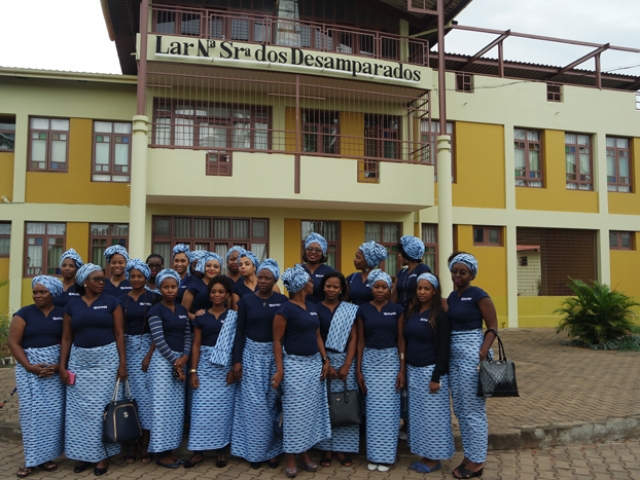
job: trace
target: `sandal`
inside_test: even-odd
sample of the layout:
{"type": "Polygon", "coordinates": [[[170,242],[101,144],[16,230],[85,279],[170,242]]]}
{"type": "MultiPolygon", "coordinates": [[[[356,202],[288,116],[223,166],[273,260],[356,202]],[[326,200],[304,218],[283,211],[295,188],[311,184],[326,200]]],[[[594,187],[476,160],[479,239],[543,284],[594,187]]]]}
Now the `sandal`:
{"type": "Polygon", "coordinates": [[[416,466],[415,470],[419,473],[420,473],[424,474],[433,472],[441,469],[443,465],[439,462],[435,465],[433,467],[429,467],[427,464],[420,461],[416,466]]]}
{"type": "Polygon", "coordinates": [[[323,467],[330,467],[332,462],[332,458],[330,457],[323,457],[320,462],[320,465],[323,467]]]}
{"type": "Polygon", "coordinates": [[[338,459],[344,467],[351,467],[353,464],[353,460],[349,457],[348,457],[343,453],[338,453],[337,456],[338,459]]]}
{"type": "Polygon", "coordinates": [[[51,472],[56,470],[58,466],[55,462],[51,461],[39,465],[39,467],[47,471],[51,472]]]}
{"type": "Polygon", "coordinates": [[[148,454],[142,454],[140,458],[141,463],[146,464],[150,464],[153,459],[152,455],[147,453],[148,454]]]}
{"type": "Polygon", "coordinates": [[[20,467],[16,473],[17,478],[24,478],[28,476],[34,472],[36,468],[30,467],[25,467],[20,467]]]}
{"type": "Polygon", "coordinates": [[[131,464],[136,462],[137,458],[138,457],[134,454],[130,455],[128,455],[125,457],[125,461],[127,464],[131,464]]]}
{"type": "Polygon", "coordinates": [[[459,467],[452,472],[453,476],[458,479],[469,479],[479,477],[481,477],[483,472],[483,467],[476,471],[472,471],[467,469],[463,467],[459,467]]]}
{"type": "Polygon", "coordinates": [[[204,456],[200,453],[195,453],[190,459],[183,462],[183,465],[185,469],[193,468],[194,467],[198,465],[204,461],[204,456]],[[198,456],[202,457],[199,459],[201,460],[194,461],[193,459],[198,456]]]}
{"type": "Polygon", "coordinates": [[[217,453],[217,457],[216,466],[218,468],[222,468],[226,467],[228,462],[225,454],[223,449],[219,449],[217,453]]]}

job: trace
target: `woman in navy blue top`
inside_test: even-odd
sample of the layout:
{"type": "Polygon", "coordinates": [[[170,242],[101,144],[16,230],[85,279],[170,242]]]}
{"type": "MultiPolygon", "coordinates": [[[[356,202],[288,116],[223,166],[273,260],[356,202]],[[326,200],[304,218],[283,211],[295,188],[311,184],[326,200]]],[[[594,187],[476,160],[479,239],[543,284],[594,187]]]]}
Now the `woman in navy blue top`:
{"type": "Polygon", "coordinates": [[[481,289],[470,284],[478,273],[478,263],[474,256],[463,251],[454,255],[449,266],[455,289],[449,296],[447,302],[448,306],[447,313],[451,323],[452,335],[450,361],[450,385],[454,406],[454,412],[459,421],[465,457],[463,461],[453,472],[455,478],[469,478],[481,476],[486,458],[488,442],[488,424],[486,414],[485,398],[477,396],[477,364],[491,355],[491,347],[496,335],[489,331],[484,337],[482,333],[483,319],[488,329],[497,329],[497,316],[495,307],[488,294],[481,289]]]}
{"type": "Polygon", "coordinates": [[[320,288],[320,284],[325,274],[336,270],[326,264],[328,259],[326,255],[328,248],[327,242],[320,234],[313,232],[305,240],[305,248],[302,260],[305,262],[301,265],[309,275],[314,287],[312,293],[306,297],[306,301],[316,304],[320,303],[324,297],[320,288]]]}
{"type": "Polygon", "coordinates": [[[370,241],[362,244],[356,252],[355,257],[353,262],[355,267],[359,271],[348,276],[346,280],[349,286],[348,296],[348,300],[352,303],[359,305],[372,301],[373,297],[370,286],[367,285],[367,278],[370,271],[378,267],[380,263],[388,257],[387,249],[374,241],[370,241]]]}
{"type": "Polygon", "coordinates": [[[108,247],[105,251],[104,255],[110,271],[110,276],[106,281],[104,288],[104,293],[117,298],[131,290],[131,286],[129,282],[126,278],[125,270],[129,257],[128,253],[125,247],[119,244],[108,247]]]}
{"type": "Polygon", "coordinates": [[[406,314],[415,289],[417,277],[424,273],[432,272],[430,267],[422,262],[422,258],[425,250],[424,244],[419,238],[412,236],[402,236],[397,247],[400,254],[407,262],[407,268],[403,268],[397,272],[396,279],[392,293],[392,301],[402,305],[406,314]]]}
{"type": "Polygon", "coordinates": [[[77,271],[84,263],[78,253],[72,248],[63,253],[60,258],[60,270],[62,275],[63,291],[59,296],[54,299],[54,305],[61,307],[64,307],[72,297],[76,297],[80,295],[77,291],[76,286],[76,275],[77,271]]]}
{"type": "Polygon", "coordinates": [[[178,294],[176,298],[176,303],[181,304],[183,296],[186,291],[189,275],[189,246],[185,244],[176,244],[172,251],[172,267],[179,275],[181,280],[180,281],[178,294]]]}
{"type": "MultiPolygon", "coordinates": [[[[238,252],[237,262],[239,269],[240,277],[234,285],[233,290],[233,305],[237,307],[238,301],[246,295],[253,294],[257,288],[257,270],[260,265],[260,263],[256,255],[249,251],[243,249],[238,252]]],[[[276,286],[276,291],[279,291],[276,286]]]]}
{"type": "Polygon", "coordinates": [[[232,284],[236,283],[242,279],[240,272],[238,261],[238,257],[240,252],[245,249],[239,246],[233,246],[226,252],[226,272],[225,276],[231,280],[232,284]]]}
{"type": "Polygon", "coordinates": [[[195,271],[203,275],[201,279],[194,278],[188,284],[181,303],[189,312],[189,318],[192,322],[197,315],[202,315],[211,307],[211,303],[207,286],[212,279],[219,275],[221,271],[222,261],[221,257],[215,253],[211,252],[205,252],[200,258],[196,264],[195,271]]]}

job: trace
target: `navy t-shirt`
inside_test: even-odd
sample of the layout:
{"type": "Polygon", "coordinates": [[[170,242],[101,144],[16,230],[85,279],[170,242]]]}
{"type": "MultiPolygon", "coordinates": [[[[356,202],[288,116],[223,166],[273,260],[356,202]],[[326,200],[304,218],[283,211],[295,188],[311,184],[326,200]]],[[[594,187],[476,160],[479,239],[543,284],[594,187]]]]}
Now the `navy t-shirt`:
{"type": "Polygon", "coordinates": [[[113,313],[120,305],[116,297],[103,293],[88,306],[81,297],[72,298],[66,306],[64,312],[69,315],[72,319],[71,323],[74,335],[73,342],[75,346],[83,348],[92,348],[109,344],[115,341],[113,329],[114,322],[113,313]]]}
{"type": "Polygon", "coordinates": [[[73,285],[69,286],[70,287],[59,296],[53,300],[53,304],[60,307],[64,308],[71,298],[78,297],[81,295],[77,290],[77,284],[74,283],[73,285]]]}
{"type": "Polygon", "coordinates": [[[26,323],[21,344],[23,349],[30,348],[40,348],[47,347],[59,344],[62,336],[64,310],[60,306],[55,306],[47,316],[34,304],[32,304],[17,311],[14,315],[23,319],[26,323]]]}
{"type": "Polygon", "coordinates": [[[387,302],[380,311],[371,303],[367,303],[360,306],[357,313],[357,317],[363,320],[365,343],[365,348],[381,349],[397,347],[398,320],[403,313],[403,308],[399,305],[392,302],[387,302]]]}
{"type": "Polygon", "coordinates": [[[117,299],[122,295],[127,293],[133,289],[129,281],[125,279],[121,282],[119,284],[117,287],[112,283],[110,279],[107,279],[104,287],[103,294],[111,295],[117,299]]]}
{"type": "Polygon", "coordinates": [[[403,269],[398,272],[396,276],[397,280],[396,279],[397,302],[407,311],[416,287],[417,277],[424,273],[431,272],[430,266],[420,262],[410,273],[408,268],[403,269]]]}
{"type": "Polygon", "coordinates": [[[255,293],[258,289],[257,283],[254,291],[245,285],[243,276],[233,285],[232,292],[242,299],[245,296],[255,293]]]}
{"type": "Polygon", "coordinates": [[[233,356],[233,363],[237,363],[242,362],[242,357],[247,337],[256,342],[267,343],[273,341],[273,320],[280,307],[289,300],[287,297],[281,293],[273,292],[271,296],[267,299],[262,299],[257,294],[246,295],[241,298],[238,303],[238,309],[237,328],[234,341],[233,356]]]}
{"type": "Polygon", "coordinates": [[[208,291],[207,285],[200,279],[193,277],[195,279],[189,283],[187,290],[193,295],[193,299],[190,311],[194,313],[201,309],[208,310],[212,305],[208,291]]]}
{"type": "Polygon", "coordinates": [[[315,305],[307,301],[306,304],[306,310],[299,306],[291,302],[284,303],[277,312],[285,318],[287,323],[283,340],[283,345],[287,354],[303,356],[310,356],[319,352],[317,342],[316,333],[320,325],[318,314],[316,310],[315,305]]]}
{"type": "Polygon", "coordinates": [[[435,337],[435,333],[429,322],[430,310],[420,313],[416,313],[410,316],[407,320],[404,327],[404,334],[406,341],[406,358],[407,364],[416,367],[422,367],[434,364],[436,363],[436,352],[434,343],[435,337]]]}
{"type": "Polygon", "coordinates": [[[305,264],[303,264],[303,267],[309,275],[312,282],[314,286],[313,293],[305,298],[306,301],[315,304],[322,302],[324,295],[320,288],[320,284],[325,274],[335,271],[333,268],[325,264],[321,264],[312,274],[305,264]]]}
{"type": "Polygon", "coordinates": [[[362,282],[362,275],[359,271],[347,276],[346,280],[349,287],[349,301],[356,305],[361,305],[373,300],[373,295],[370,287],[366,286],[366,281],[362,282]]]}
{"type": "Polygon", "coordinates": [[[136,300],[127,294],[122,295],[118,299],[123,310],[125,326],[125,334],[130,335],[139,335],[151,332],[147,321],[146,323],[146,314],[154,304],[160,302],[161,296],[146,289],[136,300]]]}
{"type": "MultiPolygon", "coordinates": [[[[327,307],[321,303],[316,305],[316,309],[319,317],[320,327],[320,331],[321,337],[324,343],[326,343],[327,338],[331,324],[335,311],[332,311],[327,307]]],[[[336,309],[339,307],[336,305],[336,309]]]]}
{"type": "Polygon", "coordinates": [[[459,295],[457,291],[453,291],[449,296],[447,300],[448,306],[447,314],[451,322],[451,327],[452,331],[459,331],[481,329],[482,327],[483,317],[480,309],[478,303],[482,298],[489,298],[489,295],[483,290],[475,286],[471,286],[465,290],[459,295]]]}
{"type": "MultiPolygon", "coordinates": [[[[182,302],[183,296],[192,280],[196,278],[188,274],[183,278],[181,280],[179,284],[178,292],[175,301],[175,303],[181,304],[182,302]]],[[[159,286],[157,286],[158,288],[159,290],[159,286]]]]}
{"type": "Polygon", "coordinates": [[[227,315],[228,309],[217,318],[212,314],[207,311],[206,313],[200,316],[196,316],[192,323],[193,328],[197,328],[202,330],[202,335],[201,346],[215,346],[219,335],[227,315]]]}
{"type": "Polygon", "coordinates": [[[163,333],[165,341],[172,351],[184,352],[184,336],[187,323],[189,321],[186,308],[178,304],[175,304],[175,312],[161,303],[156,303],[148,312],[147,319],[157,315],[162,321],[163,333]]]}

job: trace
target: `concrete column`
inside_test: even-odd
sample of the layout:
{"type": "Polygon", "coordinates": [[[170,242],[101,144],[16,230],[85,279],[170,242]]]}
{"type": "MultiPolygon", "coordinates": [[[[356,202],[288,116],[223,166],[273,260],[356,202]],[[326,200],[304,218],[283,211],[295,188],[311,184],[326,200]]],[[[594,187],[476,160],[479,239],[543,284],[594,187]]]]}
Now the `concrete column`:
{"type": "MultiPolygon", "coordinates": [[[[409,44],[407,38],[400,39],[400,62],[407,62],[409,59],[409,44]]],[[[410,30],[408,21],[400,18],[399,23],[400,31],[400,35],[404,37],[408,37],[410,33],[410,30]]]]}
{"type": "MultiPolygon", "coordinates": [[[[518,328],[518,292],[517,263],[518,259],[517,254],[517,228],[515,224],[511,222],[506,225],[506,242],[505,240],[507,260],[506,262],[507,270],[507,304],[508,328],[518,328]]],[[[504,327],[500,324],[500,328],[504,327]]]]}
{"type": "Polygon", "coordinates": [[[11,225],[10,246],[9,271],[9,309],[11,314],[21,308],[22,304],[22,295],[23,273],[25,255],[24,250],[25,222],[22,220],[17,221],[13,220],[11,225]]]}
{"type": "Polygon", "coordinates": [[[438,262],[440,266],[440,277],[443,297],[446,298],[453,289],[453,285],[451,277],[448,273],[447,259],[453,251],[453,217],[451,173],[452,169],[451,146],[451,135],[439,135],[437,138],[437,167],[438,189],[438,262]]]}
{"type": "Polygon", "coordinates": [[[606,133],[600,131],[594,138],[593,162],[594,188],[598,193],[599,217],[600,217],[598,234],[597,239],[597,265],[598,279],[601,283],[610,284],[611,280],[610,263],[610,254],[608,212],[608,195],[606,149],[606,133]]]}
{"type": "Polygon", "coordinates": [[[145,248],[146,203],[147,185],[147,161],[148,143],[147,139],[148,127],[148,117],[143,115],[135,115],[133,119],[132,164],[130,192],[129,247],[129,253],[131,257],[145,258],[148,253],[145,248]]]}

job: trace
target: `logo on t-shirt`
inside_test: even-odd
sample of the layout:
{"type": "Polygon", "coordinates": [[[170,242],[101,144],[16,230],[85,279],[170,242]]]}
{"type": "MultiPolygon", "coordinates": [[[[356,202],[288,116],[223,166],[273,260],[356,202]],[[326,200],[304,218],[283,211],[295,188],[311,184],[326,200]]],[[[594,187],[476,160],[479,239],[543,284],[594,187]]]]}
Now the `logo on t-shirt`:
{"type": "Polygon", "coordinates": [[[98,306],[94,306],[93,309],[97,310],[100,309],[108,309],[108,306],[106,305],[102,305],[98,306]]]}
{"type": "Polygon", "coordinates": [[[181,319],[185,319],[188,317],[184,315],[182,315],[177,316],[181,319]]]}
{"type": "Polygon", "coordinates": [[[322,274],[315,274],[313,275],[317,278],[321,278],[325,276],[322,274]]]}
{"type": "Polygon", "coordinates": [[[317,312],[310,312],[310,315],[313,316],[317,316],[317,312]]]}
{"type": "Polygon", "coordinates": [[[411,274],[407,277],[410,278],[417,277],[417,274],[411,274]]]}
{"type": "Polygon", "coordinates": [[[119,289],[122,290],[131,290],[132,288],[132,286],[120,286],[119,289]]]}
{"type": "Polygon", "coordinates": [[[52,320],[55,321],[62,321],[63,319],[63,317],[52,317],[52,320]]]}
{"type": "Polygon", "coordinates": [[[146,302],[147,303],[143,302],[142,302],[141,301],[140,306],[153,306],[153,304],[146,302]]]}
{"type": "Polygon", "coordinates": [[[74,292],[67,294],[70,296],[80,296],[80,294],[78,293],[72,293],[74,292]]]}
{"type": "Polygon", "coordinates": [[[461,297],[460,300],[463,301],[471,301],[474,299],[470,297],[461,297]]]}
{"type": "Polygon", "coordinates": [[[429,322],[429,319],[427,318],[420,318],[420,321],[423,322],[429,322]]]}
{"type": "Polygon", "coordinates": [[[383,312],[383,315],[386,316],[396,316],[397,312],[383,312]]]}
{"type": "Polygon", "coordinates": [[[278,304],[268,304],[268,307],[274,308],[275,307],[280,307],[281,305],[281,303],[276,303],[278,304]]]}

